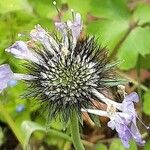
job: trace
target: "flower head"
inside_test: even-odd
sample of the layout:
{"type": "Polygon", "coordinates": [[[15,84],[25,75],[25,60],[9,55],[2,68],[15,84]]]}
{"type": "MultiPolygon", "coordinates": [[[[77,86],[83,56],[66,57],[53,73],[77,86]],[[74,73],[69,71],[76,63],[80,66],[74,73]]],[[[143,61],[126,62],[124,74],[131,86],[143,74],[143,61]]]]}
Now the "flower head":
{"type": "Polygon", "coordinates": [[[106,49],[98,45],[94,37],[85,36],[79,39],[82,28],[82,24],[81,15],[78,13],[74,13],[72,21],[63,22],[59,22],[55,23],[57,29],[60,34],[52,34],[43,29],[40,25],[36,25],[34,29],[30,33],[31,41],[35,45],[30,47],[29,42],[19,41],[16,42],[5,51],[10,52],[16,56],[17,58],[29,60],[29,63],[26,64],[27,74],[19,74],[14,73],[15,79],[20,80],[26,80],[29,87],[28,90],[28,97],[35,98],[39,100],[48,106],[50,115],[51,117],[55,117],[59,114],[66,120],[68,120],[72,111],[75,110],[80,117],[81,112],[81,108],[88,108],[93,105],[91,99],[93,95],[92,89],[103,89],[107,87],[111,81],[116,85],[117,81],[115,81],[114,76],[114,65],[110,65],[107,61],[107,53],[106,49]]]}

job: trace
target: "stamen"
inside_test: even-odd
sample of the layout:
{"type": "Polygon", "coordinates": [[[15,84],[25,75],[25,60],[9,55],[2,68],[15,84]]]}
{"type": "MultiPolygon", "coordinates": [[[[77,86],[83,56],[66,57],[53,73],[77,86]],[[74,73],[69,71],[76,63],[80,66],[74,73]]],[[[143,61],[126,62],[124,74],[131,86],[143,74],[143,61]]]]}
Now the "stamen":
{"type": "Polygon", "coordinates": [[[150,128],[149,126],[145,125],[145,124],[142,120],[142,119],[137,116],[136,115],[137,118],[146,129],[149,130],[150,128]]]}
{"type": "Polygon", "coordinates": [[[118,110],[122,110],[122,104],[120,103],[118,103],[106,97],[102,94],[97,91],[96,89],[92,89],[92,93],[98,98],[105,103],[105,104],[110,105],[110,104],[117,108],[118,110]]]}
{"type": "Polygon", "coordinates": [[[61,14],[60,16],[61,13],[57,6],[57,5],[56,1],[53,1],[53,5],[54,5],[57,11],[59,19],[61,20],[61,14]]]}

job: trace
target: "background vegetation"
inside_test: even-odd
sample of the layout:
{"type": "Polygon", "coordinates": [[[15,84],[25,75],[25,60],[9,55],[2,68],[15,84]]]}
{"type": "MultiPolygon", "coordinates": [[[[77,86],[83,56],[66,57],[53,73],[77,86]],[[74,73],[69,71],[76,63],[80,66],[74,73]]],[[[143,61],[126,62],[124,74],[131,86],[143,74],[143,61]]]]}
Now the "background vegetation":
{"type": "MultiPolygon", "coordinates": [[[[117,59],[121,61],[118,72],[121,76],[127,79],[131,83],[126,88],[128,93],[137,90],[141,98],[140,104],[137,105],[137,109],[138,113],[146,124],[150,125],[150,76],[150,1],[148,0],[69,0],[58,0],[57,3],[60,10],[65,19],[71,14],[70,9],[80,12],[83,18],[85,24],[84,27],[84,32],[87,34],[94,35],[99,38],[100,45],[105,46],[109,49],[110,59],[115,60],[117,59]]],[[[62,123],[58,121],[53,121],[50,128],[45,127],[46,116],[42,114],[35,102],[23,99],[21,96],[25,88],[25,84],[19,82],[15,87],[11,87],[0,94],[0,150],[8,150],[21,149],[18,142],[26,144],[24,146],[30,145],[31,149],[40,150],[69,150],[73,149],[69,135],[69,131],[67,131],[68,135],[63,134],[64,128],[62,123]]],[[[40,24],[44,27],[49,29],[49,31],[53,31],[54,27],[53,23],[57,18],[57,11],[50,0],[0,0],[0,64],[9,63],[14,72],[23,72],[21,64],[21,61],[6,53],[4,50],[17,40],[22,40],[27,38],[30,31],[36,24],[40,24]],[[22,33],[22,37],[18,37],[18,33],[22,33]]],[[[82,136],[87,150],[125,150],[125,149],[117,138],[116,133],[109,130],[106,126],[106,120],[101,118],[101,123],[105,125],[105,126],[101,128],[93,125],[89,120],[85,121],[85,124],[83,128],[82,136]]],[[[133,142],[131,142],[130,150],[135,150],[139,149],[150,150],[149,132],[143,127],[140,128],[143,138],[145,138],[147,142],[144,148],[138,146],[133,142]]]]}

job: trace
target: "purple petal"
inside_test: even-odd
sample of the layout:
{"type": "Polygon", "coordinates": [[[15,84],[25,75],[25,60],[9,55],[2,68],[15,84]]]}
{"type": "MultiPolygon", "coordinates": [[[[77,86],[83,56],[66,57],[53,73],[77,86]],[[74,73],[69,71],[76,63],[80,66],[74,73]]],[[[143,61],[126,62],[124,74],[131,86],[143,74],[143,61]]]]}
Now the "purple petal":
{"type": "Polygon", "coordinates": [[[123,113],[118,113],[116,112],[115,116],[109,118],[112,119],[108,122],[108,126],[113,129],[116,129],[117,132],[119,137],[126,148],[129,148],[129,142],[132,138],[133,139],[138,143],[136,144],[143,145],[144,145],[145,141],[143,140],[142,139],[141,135],[136,125],[136,117],[132,115],[130,115],[123,113]]]}
{"type": "Polygon", "coordinates": [[[38,62],[38,60],[31,50],[30,50],[25,42],[21,41],[16,41],[13,45],[6,49],[6,51],[11,53],[15,55],[16,58],[25,59],[32,60],[30,61],[38,62]]]}
{"type": "Polygon", "coordinates": [[[145,142],[142,138],[142,137],[137,127],[136,122],[136,118],[134,118],[130,127],[130,128],[133,138],[139,145],[144,146],[145,142]]]}
{"type": "Polygon", "coordinates": [[[135,92],[133,92],[131,93],[125,97],[125,101],[128,101],[137,102],[135,103],[139,102],[139,97],[137,93],[135,92]]]}
{"type": "Polygon", "coordinates": [[[73,22],[69,21],[67,23],[69,28],[71,29],[73,37],[76,39],[78,38],[81,32],[82,28],[82,22],[81,15],[78,13],[76,13],[75,16],[75,20],[73,22]]]}
{"type": "Polygon", "coordinates": [[[69,45],[68,40],[67,31],[67,27],[66,23],[60,22],[55,22],[55,25],[59,32],[61,32],[61,33],[63,37],[63,43],[64,45],[63,46],[67,48],[68,48],[69,45]]]}
{"type": "Polygon", "coordinates": [[[55,51],[59,51],[59,47],[57,43],[44,29],[43,29],[39,24],[35,26],[35,30],[34,28],[30,33],[30,37],[31,35],[32,40],[41,42],[41,44],[53,54],[54,54],[54,48],[55,50],[55,51]]]}
{"type": "Polygon", "coordinates": [[[65,35],[66,37],[67,33],[67,27],[66,23],[60,22],[55,22],[55,25],[58,30],[59,31],[63,34],[61,35],[65,35]]]}
{"type": "Polygon", "coordinates": [[[3,89],[7,88],[8,84],[12,79],[13,81],[13,75],[14,77],[13,73],[10,68],[9,65],[5,64],[4,65],[0,65],[0,91],[5,90],[3,89]]]}
{"type": "Polygon", "coordinates": [[[43,41],[46,37],[47,39],[47,33],[39,24],[35,26],[35,30],[34,28],[30,33],[31,38],[35,41],[43,41]]]}

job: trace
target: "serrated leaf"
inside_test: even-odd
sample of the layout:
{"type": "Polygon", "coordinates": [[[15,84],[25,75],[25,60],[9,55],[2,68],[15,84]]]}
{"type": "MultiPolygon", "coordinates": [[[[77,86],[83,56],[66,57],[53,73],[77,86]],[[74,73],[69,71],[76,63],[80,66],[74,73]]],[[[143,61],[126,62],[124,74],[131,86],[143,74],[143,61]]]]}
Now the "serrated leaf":
{"type": "Polygon", "coordinates": [[[148,115],[150,115],[150,91],[149,91],[145,93],[144,96],[143,109],[144,113],[148,115]]]}
{"type": "Polygon", "coordinates": [[[18,10],[26,10],[28,12],[32,12],[32,8],[29,4],[27,0],[1,0],[0,3],[0,13],[3,13],[1,14],[5,13],[18,10]]]}

